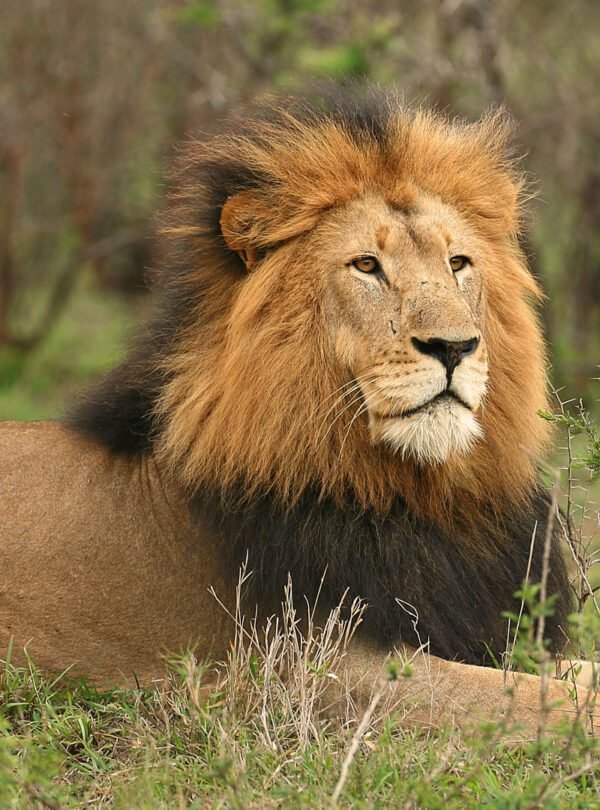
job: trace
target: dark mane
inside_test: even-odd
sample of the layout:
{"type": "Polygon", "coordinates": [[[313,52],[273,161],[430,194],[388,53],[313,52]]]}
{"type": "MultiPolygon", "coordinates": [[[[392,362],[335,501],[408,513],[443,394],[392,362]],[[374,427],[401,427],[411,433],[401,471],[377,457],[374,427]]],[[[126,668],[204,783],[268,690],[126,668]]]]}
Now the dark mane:
{"type": "MultiPolygon", "coordinates": [[[[540,490],[534,496],[529,509],[513,514],[497,524],[494,541],[484,537],[485,554],[473,554],[460,540],[429,521],[414,517],[399,497],[386,517],[355,507],[340,508],[336,503],[308,491],[294,508],[284,512],[272,497],[266,496],[243,506],[232,492],[226,501],[207,493],[196,498],[196,506],[222,539],[223,560],[230,578],[247,558],[250,576],[250,600],[276,611],[290,576],[299,611],[319,598],[319,605],[327,612],[338,604],[347,588],[346,607],[358,596],[368,602],[360,632],[387,650],[401,642],[417,647],[428,642],[433,655],[480,665],[499,665],[507,645],[508,622],[502,612],[519,613],[519,603],[514,595],[525,582],[532,539],[535,535],[529,581],[535,583],[541,580],[543,547],[550,506],[548,495],[540,490]]],[[[569,587],[557,532],[553,534],[547,595],[560,595],[553,616],[546,618],[545,637],[552,650],[559,652],[566,646],[569,608],[569,587]]]]}

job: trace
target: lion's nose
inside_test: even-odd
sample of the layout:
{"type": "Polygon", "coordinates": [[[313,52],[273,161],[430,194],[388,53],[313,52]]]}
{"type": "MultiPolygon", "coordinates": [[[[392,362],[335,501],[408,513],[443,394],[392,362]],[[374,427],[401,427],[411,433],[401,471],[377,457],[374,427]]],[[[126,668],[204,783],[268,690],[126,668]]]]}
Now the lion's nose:
{"type": "Polygon", "coordinates": [[[446,369],[448,380],[449,382],[455,368],[459,365],[463,358],[473,353],[477,347],[479,342],[479,337],[474,337],[466,340],[458,341],[451,341],[440,338],[430,338],[426,342],[413,337],[412,344],[417,350],[423,354],[434,357],[440,361],[446,369]]]}

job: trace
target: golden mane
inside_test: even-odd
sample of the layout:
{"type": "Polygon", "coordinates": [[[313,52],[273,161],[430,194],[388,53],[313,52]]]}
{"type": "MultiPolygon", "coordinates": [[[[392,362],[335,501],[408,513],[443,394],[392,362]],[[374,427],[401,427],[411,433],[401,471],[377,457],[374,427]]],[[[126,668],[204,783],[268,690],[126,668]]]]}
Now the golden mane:
{"type": "Polygon", "coordinates": [[[166,244],[164,265],[157,276],[168,306],[154,333],[161,346],[143,345],[154,359],[137,361],[155,376],[148,406],[153,450],[190,492],[202,486],[240,489],[249,497],[267,490],[292,505],[309,486],[343,503],[349,498],[363,506],[385,511],[399,493],[415,513],[461,526],[525,500],[534,487],[536,468],[547,437],[547,428],[536,412],[546,405],[544,347],[532,303],[541,296],[538,286],[528,271],[518,241],[524,183],[508,147],[512,127],[503,112],[491,113],[475,124],[452,121],[435,112],[404,107],[393,92],[349,90],[312,104],[292,100],[263,105],[252,115],[233,123],[230,131],[206,142],[191,141],[182,150],[168,209],[159,232],[166,244]],[[319,286],[293,270],[310,256],[312,230],[330,209],[373,191],[398,208],[409,206],[415,192],[426,192],[455,207],[489,244],[490,270],[485,279],[487,306],[485,330],[489,354],[489,389],[481,419],[486,436],[469,455],[428,469],[370,443],[366,424],[357,418],[349,431],[353,410],[340,417],[344,379],[330,360],[322,322],[319,286]],[[221,221],[224,204],[233,197],[245,201],[228,216],[229,246],[223,237],[221,221]],[[258,271],[248,270],[231,244],[264,258],[258,271]]]}

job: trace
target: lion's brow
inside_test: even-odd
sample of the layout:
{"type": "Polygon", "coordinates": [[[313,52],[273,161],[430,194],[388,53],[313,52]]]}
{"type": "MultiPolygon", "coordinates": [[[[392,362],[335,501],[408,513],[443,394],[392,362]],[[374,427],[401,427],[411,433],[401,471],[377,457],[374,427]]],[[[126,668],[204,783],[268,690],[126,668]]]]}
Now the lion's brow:
{"type": "Polygon", "coordinates": [[[418,250],[422,251],[426,248],[426,244],[424,239],[418,233],[413,224],[407,216],[403,223],[406,229],[406,232],[418,250]]]}
{"type": "Polygon", "coordinates": [[[384,250],[387,237],[388,237],[390,230],[389,226],[385,225],[381,225],[376,232],[376,236],[377,244],[380,250],[384,250]]]}

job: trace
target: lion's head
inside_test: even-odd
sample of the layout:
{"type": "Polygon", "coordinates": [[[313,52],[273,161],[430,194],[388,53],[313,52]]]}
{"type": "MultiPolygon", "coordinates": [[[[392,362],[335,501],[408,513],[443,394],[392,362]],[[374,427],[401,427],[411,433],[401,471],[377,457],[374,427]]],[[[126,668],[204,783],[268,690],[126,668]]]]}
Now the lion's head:
{"type": "Polygon", "coordinates": [[[502,114],[491,114],[474,124],[451,122],[437,113],[405,108],[392,92],[351,90],[312,103],[289,101],[264,106],[234,123],[230,132],[206,142],[191,141],[183,150],[169,210],[161,232],[170,245],[159,278],[166,306],[151,338],[122,374],[131,393],[115,406],[115,417],[131,436],[145,434],[157,455],[187,487],[242,485],[248,493],[268,490],[294,501],[309,485],[342,501],[349,493],[360,503],[384,509],[399,492],[414,510],[443,518],[467,502],[472,513],[482,503],[495,510],[527,495],[547,433],[536,412],[545,405],[545,375],[542,340],[531,302],[540,296],[518,246],[522,180],[506,148],[511,128],[502,114]]]}
{"type": "MultiPolygon", "coordinates": [[[[406,187],[400,200],[391,200],[373,190],[324,214],[305,245],[305,268],[299,268],[298,279],[318,289],[321,337],[328,347],[329,359],[347,383],[327,406],[336,419],[344,407],[355,420],[364,415],[373,444],[383,443],[402,458],[413,457],[420,465],[439,464],[468,453],[483,434],[480,418],[488,377],[483,276],[486,269],[486,246],[475,228],[451,206],[425,192],[406,187]]],[[[226,205],[224,221],[229,225],[228,215],[235,199],[226,205]]],[[[332,421],[322,415],[327,430],[332,421]]],[[[344,422],[347,435],[352,428],[344,422]]]]}

